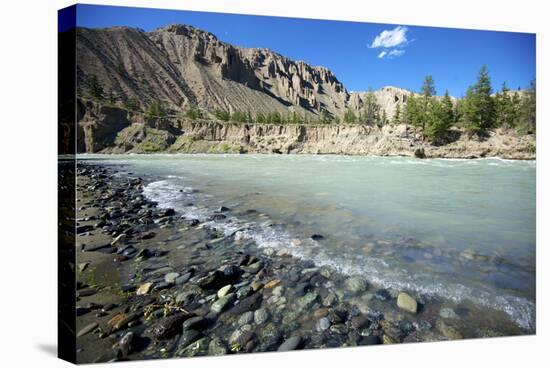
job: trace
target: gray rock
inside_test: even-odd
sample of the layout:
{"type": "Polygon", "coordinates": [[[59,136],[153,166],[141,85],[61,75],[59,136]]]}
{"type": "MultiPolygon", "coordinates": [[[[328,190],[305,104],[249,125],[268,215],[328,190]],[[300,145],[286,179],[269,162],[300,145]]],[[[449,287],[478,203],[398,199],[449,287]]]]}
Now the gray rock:
{"type": "Polygon", "coordinates": [[[249,311],[242,314],[238,321],[238,323],[240,326],[252,323],[254,320],[254,312],[250,311],[249,311]]]}
{"type": "Polygon", "coordinates": [[[333,305],[337,302],[337,296],[333,293],[329,293],[322,301],[322,305],[326,307],[329,307],[333,305]]]}
{"type": "Polygon", "coordinates": [[[176,285],[180,285],[185,283],[191,278],[192,274],[189,272],[185,274],[180,276],[175,279],[175,283],[176,285]]]}
{"type": "Polygon", "coordinates": [[[269,315],[268,311],[264,308],[260,308],[254,312],[254,322],[259,325],[264,323],[269,319],[269,315]]]}
{"type": "Polygon", "coordinates": [[[219,337],[215,337],[215,338],[211,340],[208,346],[208,355],[215,356],[223,355],[227,354],[228,350],[224,343],[223,343],[219,337]]]}
{"type": "Polygon", "coordinates": [[[242,269],[246,272],[250,273],[251,274],[255,274],[259,272],[263,267],[264,265],[262,261],[258,261],[258,262],[252,264],[248,266],[243,266],[242,269]]]}
{"type": "Polygon", "coordinates": [[[165,282],[172,284],[176,282],[176,280],[180,275],[179,273],[175,272],[169,272],[171,273],[167,273],[164,278],[165,282]]]}
{"type": "Polygon", "coordinates": [[[299,336],[294,336],[292,337],[291,337],[286,340],[279,346],[278,351],[287,351],[296,350],[300,345],[303,339],[299,336]]]}
{"type": "Polygon", "coordinates": [[[449,308],[442,308],[439,313],[439,314],[441,318],[450,319],[458,319],[459,317],[454,311],[453,309],[449,308]]]}
{"type": "Polygon", "coordinates": [[[133,332],[127,332],[122,338],[119,342],[118,345],[119,351],[121,352],[122,356],[126,356],[133,352],[134,348],[135,336],[133,332]]]}
{"type": "Polygon", "coordinates": [[[217,314],[221,313],[223,311],[227,308],[229,307],[230,303],[232,303],[235,299],[235,295],[234,293],[230,293],[219,299],[214,302],[211,307],[211,311],[217,314]]]}
{"type": "Polygon", "coordinates": [[[284,290],[284,286],[280,285],[279,285],[272,289],[272,295],[277,296],[281,296],[284,290]]]}
{"type": "Polygon", "coordinates": [[[358,330],[368,327],[369,322],[370,322],[367,315],[360,315],[351,318],[351,327],[358,330]]]}
{"type": "Polygon", "coordinates": [[[297,305],[298,309],[303,310],[309,308],[318,298],[318,294],[315,292],[309,292],[304,296],[298,299],[297,301],[297,305]]]}
{"type": "Polygon", "coordinates": [[[346,289],[350,291],[350,292],[357,293],[366,291],[367,287],[367,283],[364,279],[357,277],[353,277],[346,279],[345,284],[346,289]]]}
{"type": "Polygon", "coordinates": [[[182,349],[186,347],[190,344],[194,342],[203,337],[202,333],[198,331],[194,330],[187,330],[182,333],[182,334],[179,340],[179,342],[178,349],[182,349]]]}
{"type": "Polygon", "coordinates": [[[196,316],[189,319],[184,322],[182,326],[183,330],[188,330],[192,329],[199,330],[203,328],[207,323],[206,319],[200,316],[196,316]]]}
{"type": "Polygon", "coordinates": [[[228,312],[233,315],[240,315],[247,311],[251,311],[257,309],[260,305],[263,299],[262,294],[259,293],[255,293],[243,299],[228,312]]]}
{"type": "Polygon", "coordinates": [[[209,341],[208,337],[202,337],[195,341],[182,348],[177,353],[178,356],[190,357],[199,356],[204,356],[208,354],[209,345],[209,341]]]}
{"type": "Polygon", "coordinates": [[[330,320],[326,317],[322,317],[324,318],[319,319],[316,325],[316,330],[320,332],[327,330],[330,326],[330,320]]]}

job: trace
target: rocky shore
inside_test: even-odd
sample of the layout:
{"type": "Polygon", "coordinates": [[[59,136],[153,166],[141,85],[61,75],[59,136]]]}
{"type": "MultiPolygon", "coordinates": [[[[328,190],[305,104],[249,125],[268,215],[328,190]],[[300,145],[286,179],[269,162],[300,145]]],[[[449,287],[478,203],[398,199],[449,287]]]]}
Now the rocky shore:
{"type": "MultiPolygon", "coordinates": [[[[348,277],[329,268],[291,257],[284,250],[260,249],[251,241],[224,234],[194,218],[182,218],[174,209],[162,208],[145,198],[142,190],[146,180],[132,174],[117,175],[120,167],[95,165],[79,162],[77,177],[77,297],[76,306],[78,363],[244,353],[460,339],[526,333],[511,323],[503,325],[504,313],[491,311],[481,314],[472,306],[456,305],[424,295],[416,295],[406,290],[383,289],[358,276],[348,277]]],[[[240,210],[223,206],[211,212],[211,220],[224,222],[227,212],[240,210]]],[[[264,217],[268,214],[250,214],[264,217]]],[[[324,235],[310,234],[314,238],[324,235]]]]}

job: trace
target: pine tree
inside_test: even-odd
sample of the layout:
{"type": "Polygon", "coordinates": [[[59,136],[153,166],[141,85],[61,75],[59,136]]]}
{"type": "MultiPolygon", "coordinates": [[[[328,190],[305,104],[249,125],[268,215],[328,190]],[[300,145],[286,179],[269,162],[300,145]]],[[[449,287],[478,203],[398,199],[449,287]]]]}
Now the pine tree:
{"type": "Polygon", "coordinates": [[[264,124],[266,122],[266,118],[264,114],[260,112],[259,111],[256,115],[256,123],[260,124],[264,124]]]}
{"type": "Polygon", "coordinates": [[[442,101],[433,100],[430,104],[430,110],[427,116],[427,120],[426,137],[431,141],[435,143],[441,143],[446,134],[453,123],[454,117],[453,104],[448,92],[446,91],[442,101]]]}
{"type": "Polygon", "coordinates": [[[364,119],[366,124],[374,125],[379,123],[380,118],[379,112],[380,110],[380,106],[377,102],[376,97],[371,88],[370,88],[365,97],[364,106],[364,119]]]}
{"type": "Polygon", "coordinates": [[[333,120],[333,118],[331,114],[326,110],[322,110],[321,115],[321,123],[324,124],[330,124],[333,120]]]}
{"type": "Polygon", "coordinates": [[[399,103],[398,103],[395,110],[393,118],[393,123],[397,125],[401,123],[401,108],[399,103]]]}
{"type": "Polygon", "coordinates": [[[344,122],[350,124],[352,124],[356,122],[357,118],[353,111],[350,109],[349,109],[345,112],[344,117],[344,122]]]}
{"type": "Polygon", "coordinates": [[[446,90],[444,96],[442,100],[442,107],[443,117],[446,123],[448,128],[449,128],[453,125],[456,120],[455,111],[454,107],[453,102],[449,94],[448,90],[446,90]]]}
{"type": "Polygon", "coordinates": [[[462,117],[465,121],[466,129],[472,134],[484,134],[486,130],[494,126],[495,122],[495,112],[494,101],[491,95],[492,91],[491,83],[487,67],[483,66],[479,72],[476,84],[468,89],[467,95],[464,100],[463,113],[462,117]]]}
{"type": "Polygon", "coordinates": [[[421,125],[421,112],[417,97],[412,93],[408,99],[405,107],[405,111],[404,115],[405,123],[417,127],[421,125]]]}
{"type": "Polygon", "coordinates": [[[162,118],[166,116],[167,112],[165,108],[164,104],[161,100],[157,99],[151,103],[151,104],[146,112],[146,116],[150,118],[162,118]]]}
{"type": "MultiPolygon", "coordinates": [[[[513,127],[516,123],[516,106],[517,101],[513,101],[513,98],[510,98],[510,91],[507,86],[505,81],[502,86],[501,91],[496,94],[494,98],[495,104],[495,126],[508,128],[513,127]]],[[[517,93],[514,93],[514,97],[517,97],[517,93]]]]}
{"type": "Polygon", "coordinates": [[[519,122],[521,131],[527,133],[536,133],[536,82],[534,79],[531,83],[530,88],[526,91],[526,95],[521,103],[519,113],[519,122]]]}
{"type": "Polygon", "coordinates": [[[432,102],[435,95],[436,91],[433,78],[431,75],[427,75],[424,80],[423,84],[421,88],[422,98],[422,110],[421,123],[422,129],[425,129],[426,123],[431,117],[429,116],[432,102]]]}
{"type": "Polygon", "coordinates": [[[86,94],[90,97],[98,100],[102,100],[104,96],[104,91],[96,75],[92,74],[87,78],[84,85],[86,94]]]}

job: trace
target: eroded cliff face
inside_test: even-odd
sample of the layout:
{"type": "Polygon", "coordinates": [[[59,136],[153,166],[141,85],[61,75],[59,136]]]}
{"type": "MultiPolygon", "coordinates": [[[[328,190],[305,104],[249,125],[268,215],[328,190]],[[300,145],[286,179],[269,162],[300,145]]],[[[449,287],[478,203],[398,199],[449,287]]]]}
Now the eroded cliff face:
{"type": "Polygon", "coordinates": [[[182,134],[168,150],[172,152],[236,152],[247,153],[320,154],[370,155],[391,156],[412,156],[453,158],[498,157],[514,159],[535,159],[535,144],[533,136],[518,136],[513,131],[495,130],[484,140],[472,139],[458,130],[451,131],[452,142],[442,146],[431,145],[423,140],[420,132],[413,127],[405,125],[387,125],[383,127],[374,127],[362,125],[248,125],[184,122],[180,126],[182,134]]]}
{"type": "Polygon", "coordinates": [[[382,127],[364,125],[334,124],[315,125],[311,124],[284,124],[280,125],[221,123],[209,121],[194,121],[183,119],[149,119],[140,114],[134,114],[120,108],[96,105],[91,102],[78,100],[79,119],[78,152],[127,153],[181,152],[186,153],[263,153],[286,154],[331,154],[436,157],[451,158],[498,157],[514,159],[535,159],[535,137],[531,135],[518,135],[515,131],[498,129],[489,132],[489,136],[482,140],[470,137],[458,129],[451,130],[447,139],[448,143],[440,146],[433,145],[423,140],[420,130],[408,125],[386,125],[382,127]]]}
{"type": "Polygon", "coordinates": [[[105,90],[122,100],[136,99],[144,107],[157,99],[167,102],[170,108],[182,111],[191,106],[197,106],[209,114],[218,109],[229,111],[246,111],[267,113],[277,111],[286,115],[293,111],[303,115],[317,115],[324,109],[337,116],[345,110],[349,95],[344,86],[331,71],[323,67],[313,67],[301,61],[295,61],[267,49],[241,48],[221,41],[211,33],[184,25],[171,25],[149,32],[127,27],[115,27],[103,29],[92,29],[80,28],[77,32],[77,47],[78,85],[81,92],[87,77],[95,75],[105,90]]]}

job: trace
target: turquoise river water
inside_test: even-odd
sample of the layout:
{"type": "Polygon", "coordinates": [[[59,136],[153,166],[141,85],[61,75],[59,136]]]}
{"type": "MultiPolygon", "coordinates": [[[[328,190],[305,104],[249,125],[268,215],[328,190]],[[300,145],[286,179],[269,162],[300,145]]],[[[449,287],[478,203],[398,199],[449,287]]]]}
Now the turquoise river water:
{"type": "Polygon", "coordinates": [[[84,155],[78,157],[112,165],[123,165],[120,175],[130,171],[146,178],[145,194],[162,206],[174,208],[186,217],[206,220],[207,213],[222,205],[232,208],[227,221],[211,224],[228,234],[238,231],[238,237],[253,239],[259,247],[285,249],[295,256],[313,260],[318,265],[328,265],[344,273],[361,275],[371,282],[384,287],[412,290],[419,293],[447,298],[457,302],[462,300],[503,311],[519,326],[528,330],[535,329],[535,263],[536,233],[535,162],[494,159],[463,160],[311,155],[259,155],[160,154],[156,155],[84,155]],[[311,234],[321,234],[323,239],[311,240],[311,234]],[[247,210],[257,210],[265,216],[247,210]]]}

